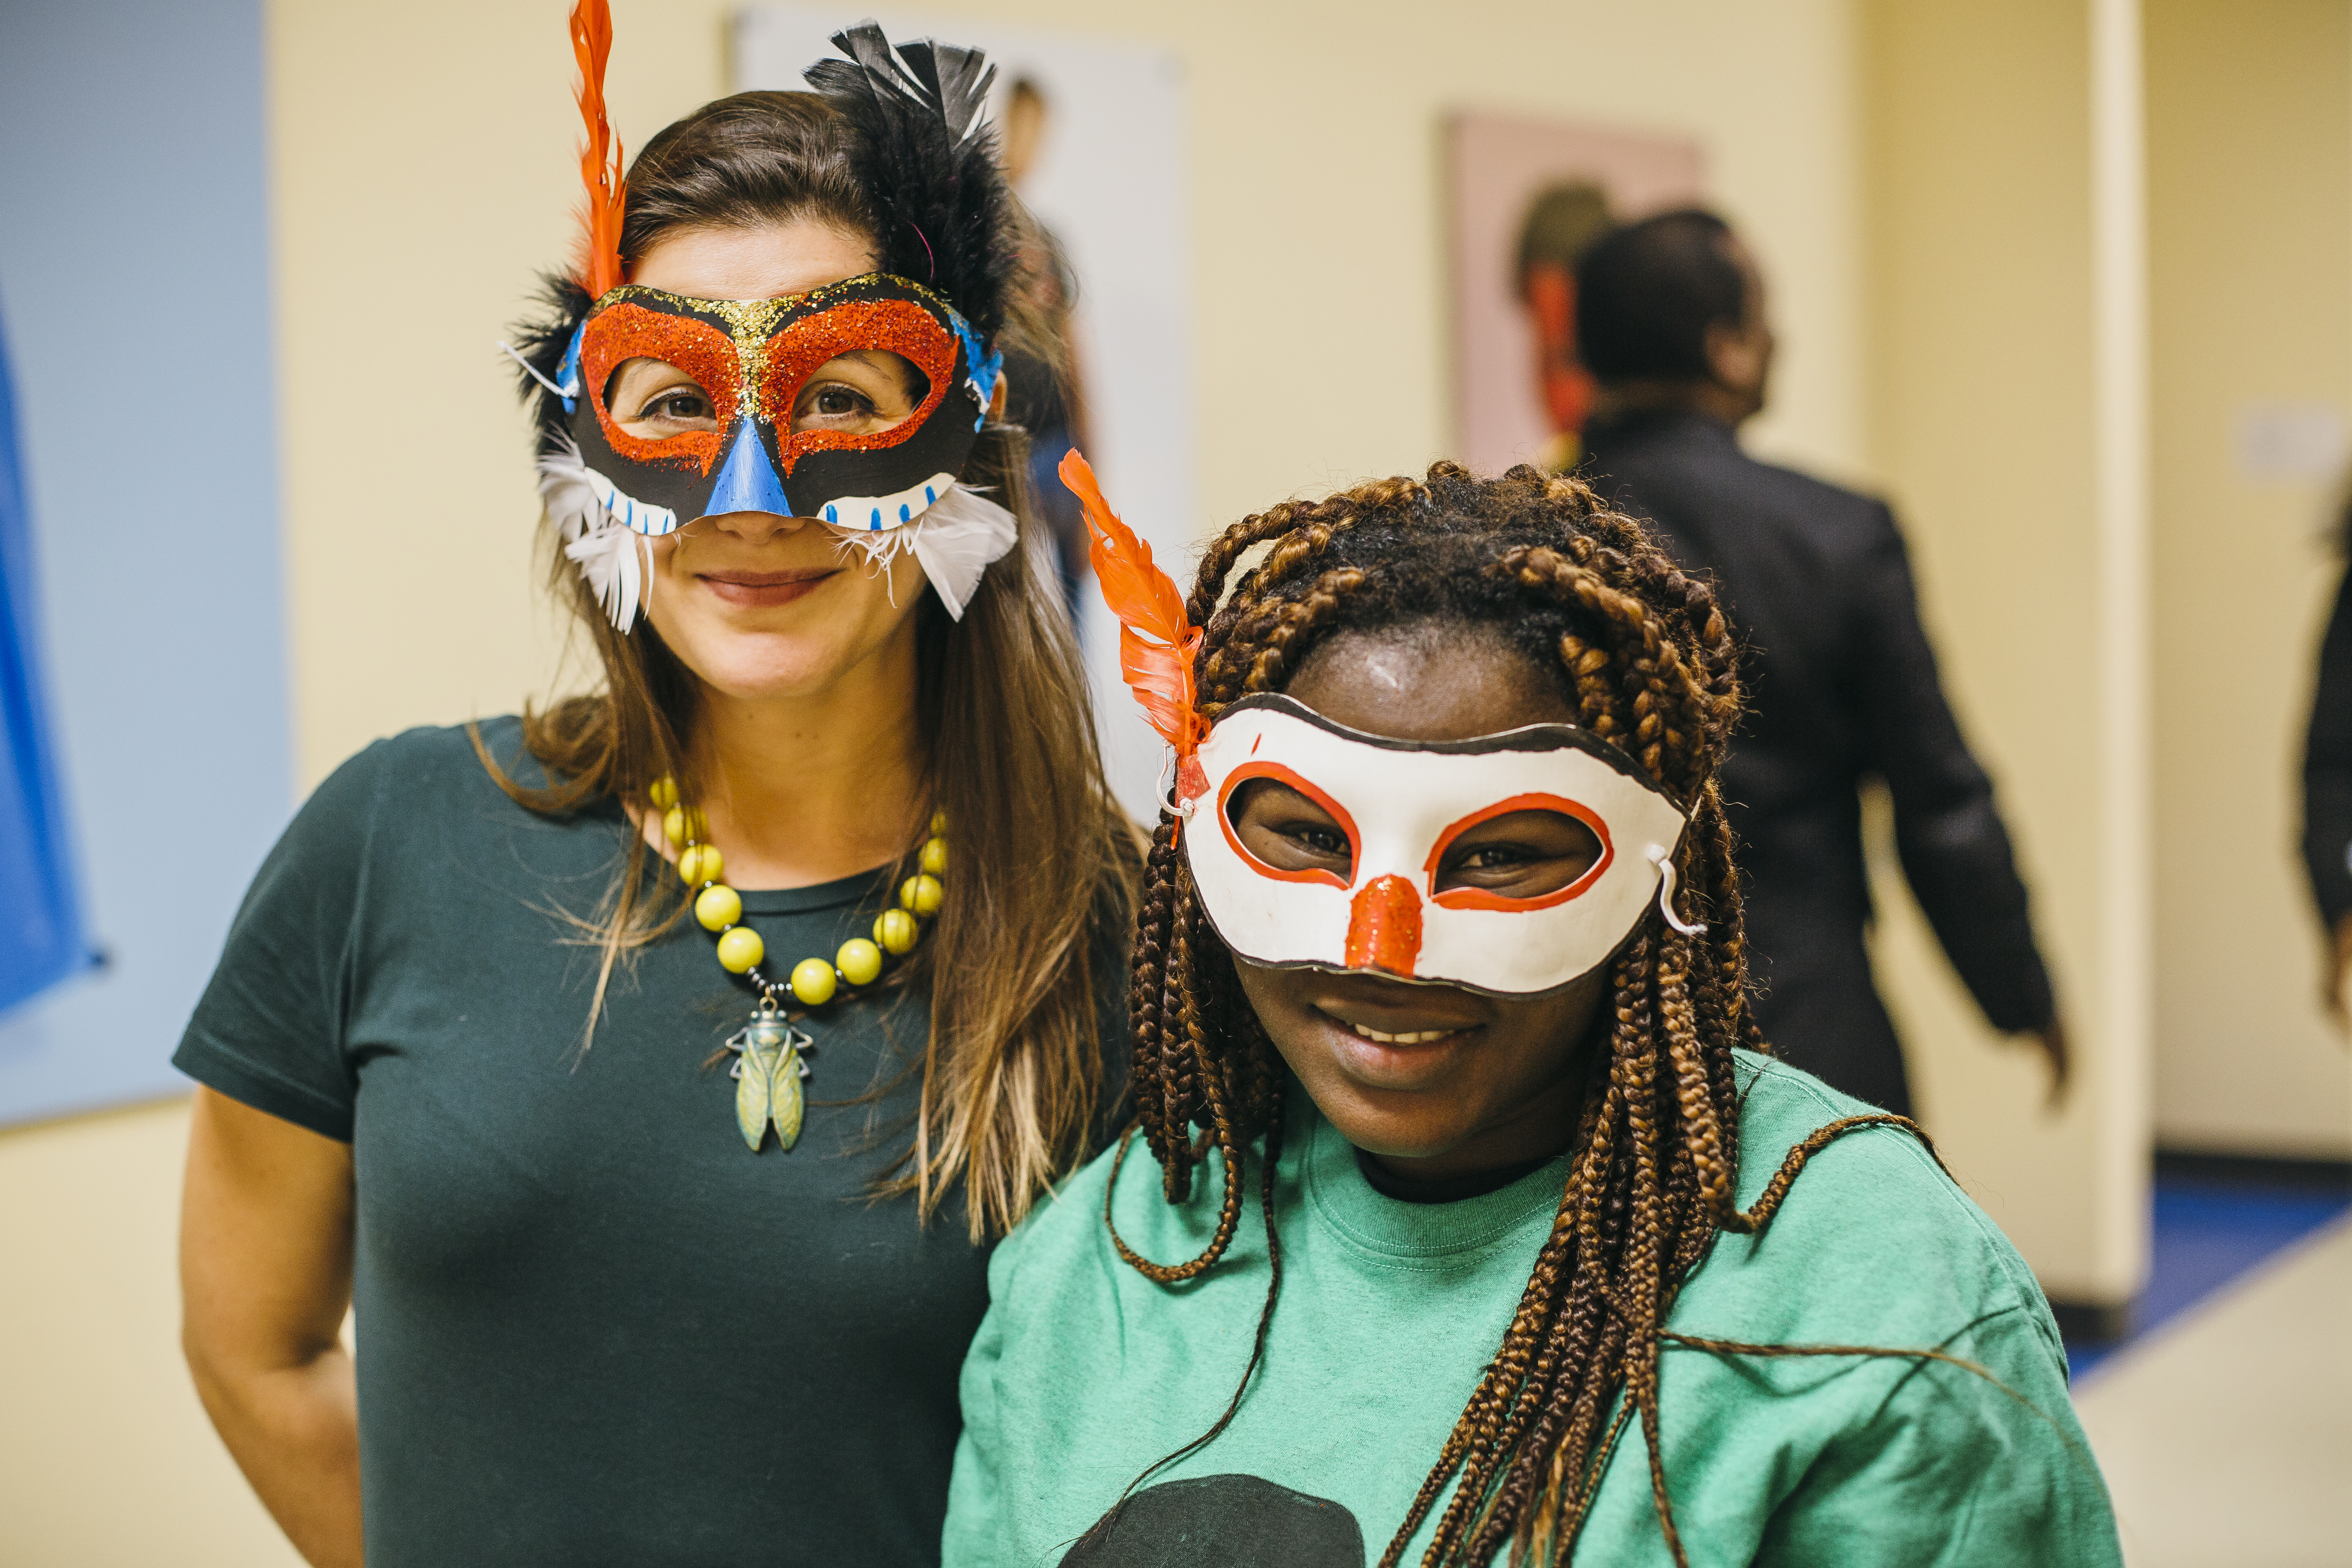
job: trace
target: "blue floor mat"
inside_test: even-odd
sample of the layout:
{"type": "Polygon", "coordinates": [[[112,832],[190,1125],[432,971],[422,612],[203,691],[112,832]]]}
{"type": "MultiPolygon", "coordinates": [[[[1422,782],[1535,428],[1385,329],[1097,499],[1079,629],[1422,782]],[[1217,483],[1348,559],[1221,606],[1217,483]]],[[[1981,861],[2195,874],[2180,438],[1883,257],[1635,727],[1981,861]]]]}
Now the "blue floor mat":
{"type": "Polygon", "coordinates": [[[2275,1253],[2319,1229],[2352,1207],[2352,1193],[2305,1184],[2269,1184],[2243,1178],[2159,1173],[2153,1187],[2153,1232],[2150,1277],[2130,1314],[2131,1331],[2125,1339],[2097,1343],[2068,1342],[2070,1377],[2078,1378],[2102,1361],[2192,1307],[2275,1253]]]}

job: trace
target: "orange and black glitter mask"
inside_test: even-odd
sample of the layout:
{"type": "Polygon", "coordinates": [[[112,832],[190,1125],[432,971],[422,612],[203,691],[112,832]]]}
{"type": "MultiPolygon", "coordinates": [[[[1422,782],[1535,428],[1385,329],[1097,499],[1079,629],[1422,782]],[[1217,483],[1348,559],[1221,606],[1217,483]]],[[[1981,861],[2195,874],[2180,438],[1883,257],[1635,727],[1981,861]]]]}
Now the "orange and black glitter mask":
{"type": "Polygon", "coordinates": [[[748,510],[820,520],[846,528],[877,531],[900,526],[921,515],[960,476],[985,416],[1001,366],[957,311],[922,286],[895,276],[873,273],[780,299],[739,301],[694,299],[627,284],[597,300],[575,333],[558,375],[570,429],[609,514],[641,534],[664,534],[700,516],[748,510]],[[909,416],[887,429],[854,434],[836,429],[793,430],[793,409],[815,371],[838,355],[860,349],[897,354],[920,374],[921,398],[909,416]],[[624,430],[605,401],[620,366],[639,357],[658,360],[689,375],[711,404],[718,426],[647,440],[624,430]]]}

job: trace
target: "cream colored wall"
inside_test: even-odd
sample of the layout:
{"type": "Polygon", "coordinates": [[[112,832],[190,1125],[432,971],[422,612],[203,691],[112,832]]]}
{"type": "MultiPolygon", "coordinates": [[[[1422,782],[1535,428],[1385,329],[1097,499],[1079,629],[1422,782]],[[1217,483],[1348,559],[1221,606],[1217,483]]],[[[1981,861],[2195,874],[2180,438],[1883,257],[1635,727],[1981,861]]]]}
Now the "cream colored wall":
{"type": "MultiPolygon", "coordinates": [[[[1458,10],[1412,3],[1269,6],[1211,0],[1184,8],[1068,0],[940,8],[1158,43],[1183,60],[1191,92],[1202,526],[1289,494],[1426,463],[1445,439],[1437,116],[1462,104],[1598,118],[1695,134],[1707,144],[1712,186],[1775,276],[1786,353],[1778,406],[1758,436],[1765,447],[1839,472],[1864,461],[1854,25],[1846,0],[1503,0],[1480,7],[1474,35],[1458,10]]],[[[561,637],[536,598],[526,428],[494,348],[532,270],[565,255],[572,191],[563,0],[414,0],[393,14],[358,0],[271,0],[269,29],[286,541],[299,786],[307,789],[366,741],[407,726],[509,710],[551,679],[561,637]]],[[[32,1379],[0,1393],[0,1557],[15,1568],[86,1568],[168,1560],[193,1568],[289,1560],[196,1411],[176,1356],[171,1237],[185,1110],[171,1106],[0,1135],[0,1253],[16,1287],[0,1291],[0,1340],[42,1347],[32,1379]]],[[[721,89],[724,10],[703,0],[617,0],[611,99],[627,147],[721,89]]]]}
{"type": "Polygon", "coordinates": [[[2340,1157],[2352,1153],[2352,1058],[2317,1005],[2320,939],[2298,853],[2300,742],[2309,711],[2314,656],[2343,563],[2319,539],[2336,500],[2335,479],[2260,484],[2240,474],[2233,453],[2235,417],[2248,403],[2318,401],[2352,410],[2352,10],[2340,0],[2148,0],[2148,62],[2155,373],[2158,832],[2157,1128],[2166,1146],[2340,1157]]]}
{"type": "MultiPolygon", "coordinates": [[[[285,530],[299,788],[306,791],[366,742],[409,726],[502,713],[547,690],[562,641],[541,591],[528,426],[513,392],[513,364],[493,346],[522,312],[537,270],[564,262],[572,241],[579,121],[568,100],[572,68],[562,0],[417,1],[388,13],[355,0],[271,0],[268,9],[285,530]]],[[[721,89],[724,7],[679,0],[614,0],[616,46],[607,85],[615,128],[627,150],[721,89]]]]}
{"type": "Polygon", "coordinates": [[[1873,0],[1864,27],[1873,280],[1870,370],[1873,464],[1907,528],[1927,621],[1962,725],[1996,779],[2079,1060],[2063,1111],[2042,1109],[2039,1057],[1992,1034],[1942,958],[1886,853],[1878,856],[1878,954],[1889,1003],[1911,1047],[1922,1112],[1963,1182],[2017,1242],[2053,1294],[2092,1302],[2119,1302],[2137,1287],[2146,1246],[2131,1118],[2147,1048],[2133,1018],[2134,974],[2117,969],[2105,930],[2119,868],[2102,847],[2106,792],[2144,786],[2101,739],[2103,621],[2095,587],[2102,569],[2096,487],[2090,11],[2032,0],[1873,0]]]}
{"type": "Polygon", "coordinates": [[[201,1410],[179,1355],[175,1252],[179,1182],[189,1119],[183,1100],[15,1131],[0,1137],[0,1341],[8,1346],[5,1387],[0,1387],[0,1561],[14,1568],[268,1568],[299,1562],[235,1468],[201,1410]]]}

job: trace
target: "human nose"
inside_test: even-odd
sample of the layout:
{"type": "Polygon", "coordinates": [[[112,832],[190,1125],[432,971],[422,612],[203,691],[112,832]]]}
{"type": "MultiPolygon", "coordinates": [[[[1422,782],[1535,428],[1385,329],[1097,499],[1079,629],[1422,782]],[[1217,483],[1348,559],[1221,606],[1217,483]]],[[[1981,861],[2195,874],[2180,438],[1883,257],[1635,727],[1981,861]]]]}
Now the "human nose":
{"type": "Polygon", "coordinates": [[[789,536],[805,526],[808,520],[761,510],[742,510],[709,516],[704,520],[713,531],[751,544],[763,543],[774,538],[789,536]]]}

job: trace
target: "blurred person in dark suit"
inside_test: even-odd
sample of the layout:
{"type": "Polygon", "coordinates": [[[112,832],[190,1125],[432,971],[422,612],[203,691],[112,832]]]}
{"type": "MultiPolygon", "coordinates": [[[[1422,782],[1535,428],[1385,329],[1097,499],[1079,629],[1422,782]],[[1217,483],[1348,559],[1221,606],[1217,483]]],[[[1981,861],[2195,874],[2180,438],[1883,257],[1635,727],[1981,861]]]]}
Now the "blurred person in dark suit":
{"type": "MultiPolygon", "coordinates": [[[[2322,1003],[2340,1031],[2352,1028],[2352,571],[2347,571],[2322,640],[2304,765],[2304,852],[2312,890],[2328,937],[2322,988],[2322,1003]]],[[[2352,500],[2347,500],[2338,535],[2348,554],[2352,554],[2352,500]]]]}
{"type": "Polygon", "coordinates": [[[1779,1055],[1851,1094],[1904,1114],[1911,1103],[1900,1044],[1874,984],[1864,935],[1872,916],[1862,837],[1860,788],[1883,778],[1893,803],[1895,841],[1906,879],[1957,972],[1996,1029],[2032,1037],[2050,1059],[2053,1100],[2066,1082],[2066,1040],[1990,778],[1970,752],[1941,689],[1900,532],[1885,503],[1747,457],[1735,432],[1763,407],[1774,346],[1759,274],[1735,234],[1713,214],[1680,209],[1619,228],[1587,250],[1576,271],[1576,340],[1599,388],[1581,474],[1616,505],[1653,522],[1685,570],[1713,574],[1742,638],[1749,711],[1720,775],[1731,823],[1741,838],[1759,1023],[1779,1055]]]}

